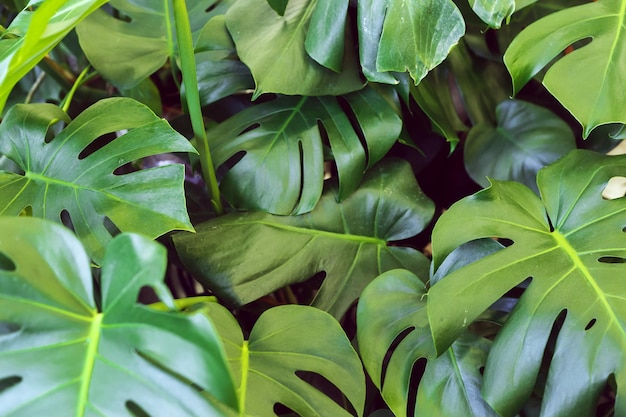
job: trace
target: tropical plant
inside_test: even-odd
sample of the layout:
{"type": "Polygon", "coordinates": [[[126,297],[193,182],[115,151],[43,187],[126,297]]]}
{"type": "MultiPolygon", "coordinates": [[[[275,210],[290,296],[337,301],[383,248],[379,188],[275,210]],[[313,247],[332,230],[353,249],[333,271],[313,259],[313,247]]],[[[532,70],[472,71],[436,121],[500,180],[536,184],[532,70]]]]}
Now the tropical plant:
{"type": "Polygon", "coordinates": [[[626,83],[625,0],[468,0],[12,0],[0,4],[0,416],[309,416],[576,417],[625,415],[626,306],[622,280],[626,277],[626,160],[623,148],[626,103],[620,87],[626,83]]]}

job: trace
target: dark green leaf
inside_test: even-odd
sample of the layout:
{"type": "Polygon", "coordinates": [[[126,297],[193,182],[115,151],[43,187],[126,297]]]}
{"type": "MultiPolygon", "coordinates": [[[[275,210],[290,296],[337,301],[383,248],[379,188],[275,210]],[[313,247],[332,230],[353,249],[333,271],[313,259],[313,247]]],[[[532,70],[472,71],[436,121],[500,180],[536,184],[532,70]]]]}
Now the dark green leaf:
{"type": "Polygon", "coordinates": [[[268,4],[281,16],[285,15],[284,14],[289,0],[267,0],[268,4]]]}
{"type": "Polygon", "coordinates": [[[18,105],[11,109],[0,126],[0,152],[14,161],[25,173],[21,175],[0,171],[0,213],[7,215],[18,215],[27,207],[32,208],[32,215],[60,222],[60,213],[67,210],[75,231],[93,260],[99,263],[111,235],[105,224],[108,218],[120,231],[137,232],[154,238],[174,229],[192,230],[186,211],[183,187],[184,168],[181,164],[172,165],[120,175],[114,174],[114,170],[128,163],[150,155],[169,152],[196,152],[187,140],[172,129],[165,120],[159,119],[146,106],[127,98],[113,98],[100,101],[83,112],[48,143],[44,142],[51,124],[59,120],[68,121],[67,115],[57,107],[49,104],[18,105]],[[123,130],[130,130],[99,149],[93,148],[93,144],[99,137],[123,130]],[[94,152],[84,157],[85,149],[90,146],[94,152]]]}
{"type": "Polygon", "coordinates": [[[228,406],[237,409],[236,392],[219,338],[211,323],[202,315],[185,315],[175,312],[158,311],[136,302],[139,292],[143,286],[152,286],[166,304],[174,305],[163,280],[166,264],[166,253],[163,247],[139,235],[125,234],[116,237],[108,246],[102,267],[101,282],[102,310],[97,310],[89,260],[78,240],[65,228],[40,219],[0,217],[0,253],[12,262],[14,268],[0,268],[0,328],[9,330],[0,332],[0,381],[12,380],[16,384],[0,391],[2,415],[19,416],[128,416],[133,404],[151,415],[224,416],[228,406]]]}
{"type": "Polygon", "coordinates": [[[368,88],[339,99],[332,97],[281,97],[275,100],[255,106],[241,112],[206,133],[213,142],[211,148],[214,161],[218,167],[239,153],[246,152],[224,178],[221,186],[225,197],[237,208],[258,209],[277,214],[300,214],[312,210],[322,193],[324,165],[324,138],[327,137],[337,168],[340,183],[339,198],[343,199],[357,188],[365,170],[380,160],[395,142],[401,130],[401,121],[392,106],[374,90],[368,88]],[[346,102],[348,110],[342,110],[342,100],[346,102]]]}
{"type": "Polygon", "coordinates": [[[208,316],[213,320],[225,346],[228,359],[239,388],[241,407],[248,415],[275,417],[274,404],[281,403],[303,416],[338,417],[350,417],[349,413],[330,398],[296,372],[303,371],[320,375],[337,387],[357,411],[357,416],[362,416],[365,399],[365,378],[360,360],[339,324],[330,315],[312,307],[292,305],[272,308],[262,314],[252,329],[248,340],[244,340],[241,329],[232,315],[222,306],[216,304],[207,306],[208,316]]]}
{"type": "Polygon", "coordinates": [[[485,122],[478,124],[470,130],[464,149],[465,166],[472,179],[484,187],[490,185],[487,177],[498,180],[512,180],[520,182],[538,192],[536,185],[536,173],[542,168],[558,159],[576,147],[573,133],[567,124],[547,109],[522,101],[508,100],[499,104],[496,110],[497,127],[485,122]]]}
{"type": "Polygon", "coordinates": [[[605,200],[600,195],[611,177],[626,175],[626,156],[606,156],[587,151],[577,150],[539,172],[537,181],[542,200],[521,184],[494,181],[491,187],[456,203],[440,219],[433,232],[433,258],[436,268],[456,246],[474,239],[493,236],[511,239],[512,245],[451,273],[431,288],[428,294],[428,314],[437,352],[443,352],[474,319],[511,289],[531,276],[531,282],[494,342],[486,367],[483,391],[488,401],[504,417],[517,413],[531,393],[544,357],[544,350],[555,320],[564,310],[566,314],[555,344],[543,397],[542,416],[594,416],[597,398],[608,380],[614,376],[617,383],[616,415],[626,414],[626,405],[622,400],[625,378],[623,353],[626,348],[626,329],[621,318],[626,310],[623,301],[626,296],[620,278],[626,275],[626,202],[624,198],[605,200]],[[509,389],[514,381],[516,389],[509,389]]]}
{"type": "Polygon", "coordinates": [[[239,305],[248,303],[287,285],[303,281],[320,272],[325,272],[325,279],[313,304],[340,317],[370,281],[384,271],[396,268],[404,268],[427,275],[428,261],[422,254],[410,248],[387,245],[390,241],[406,239],[420,232],[430,220],[434,208],[432,202],[421,193],[408,164],[396,160],[378,165],[368,172],[361,187],[342,203],[336,203],[337,187],[332,187],[326,192],[315,209],[309,214],[298,216],[274,216],[263,213],[233,213],[199,225],[196,234],[177,234],[173,238],[180,257],[192,273],[220,296],[239,305]]]}
{"type": "Polygon", "coordinates": [[[349,0],[318,0],[313,13],[305,41],[305,48],[308,54],[320,64],[338,73],[342,71],[343,65],[345,44],[347,15],[349,0]]]}

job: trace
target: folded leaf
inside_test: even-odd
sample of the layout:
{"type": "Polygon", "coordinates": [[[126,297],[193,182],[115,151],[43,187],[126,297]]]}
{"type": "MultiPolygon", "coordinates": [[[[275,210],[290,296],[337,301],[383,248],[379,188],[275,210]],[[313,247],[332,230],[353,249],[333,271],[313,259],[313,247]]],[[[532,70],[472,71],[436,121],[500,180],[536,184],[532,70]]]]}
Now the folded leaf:
{"type": "Polygon", "coordinates": [[[214,323],[226,349],[226,353],[239,387],[240,407],[248,415],[275,417],[274,404],[281,404],[303,416],[338,417],[353,416],[328,396],[306,381],[303,371],[320,375],[338,388],[356,411],[358,416],[362,416],[365,400],[365,378],[360,360],[338,322],[329,315],[315,308],[295,305],[281,306],[269,309],[260,316],[246,341],[237,322],[227,309],[216,303],[205,308],[214,323]]]}
{"type": "Polygon", "coordinates": [[[420,232],[428,223],[434,211],[433,203],[421,192],[407,163],[394,162],[378,165],[367,174],[360,189],[341,203],[336,202],[337,186],[327,190],[316,208],[309,214],[298,216],[274,216],[260,212],[232,213],[199,225],[196,234],[178,234],[174,236],[174,242],[181,259],[193,274],[221,297],[239,305],[248,303],[287,285],[304,281],[320,272],[325,272],[325,280],[312,304],[340,318],[358,296],[364,287],[379,274],[390,269],[403,268],[426,275],[429,262],[421,253],[409,248],[387,245],[390,241],[406,239],[420,232]]]}
{"type": "Polygon", "coordinates": [[[223,348],[211,323],[202,315],[185,315],[175,312],[158,311],[136,302],[140,289],[145,286],[153,287],[167,305],[174,305],[163,280],[166,264],[166,253],[163,247],[139,235],[125,234],[116,237],[107,248],[101,275],[101,309],[98,308],[88,258],[79,242],[67,229],[41,219],[0,217],[0,292],[0,401],[3,415],[64,417],[137,415],[137,409],[144,415],[224,416],[237,407],[236,393],[223,348]]]}
{"type": "Polygon", "coordinates": [[[277,214],[300,214],[312,210],[322,193],[324,170],[324,142],[327,137],[337,168],[340,183],[339,198],[343,199],[357,188],[365,170],[380,160],[396,141],[401,129],[401,120],[391,105],[373,89],[367,88],[339,99],[332,97],[284,97],[246,109],[206,133],[214,142],[211,146],[213,159],[218,166],[239,154],[245,153],[223,179],[221,187],[226,198],[237,208],[263,210],[277,214]]]}
{"type": "Polygon", "coordinates": [[[428,314],[437,352],[443,352],[475,318],[511,289],[531,277],[530,283],[494,343],[486,365],[483,391],[487,400],[501,416],[511,416],[517,413],[532,391],[542,362],[551,359],[540,414],[548,416],[594,416],[597,398],[613,374],[617,385],[616,415],[626,414],[626,403],[623,399],[626,385],[626,371],[623,353],[626,348],[626,327],[623,323],[626,294],[621,280],[626,274],[626,199],[604,200],[601,194],[610,178],[626,174],[626,156],[606,156],[587,151],[577,150],[539,172],[537,180],[542,199],[538,199],[532,191],[518,183],[494,181],[491,187],[456,203],[440,219],[433,232],[433,261],[437,268],[456,246],[475,239],[495,236],[513,240],[512,245],[451,273],[432,286],[428,294],[428,314]],[[565,319],[558,333],[552,358],[544,358],[544,351],[555,320],[565,311],[565,319]]]}
{"type": "Polygon", "coordinates": [[[469,0],[473,10],[480,18],[492,28],[499,29],[504,19],[508,19],[512,14],[516,7],[516,0],[469,0]]]}
{"type": "Polygon", "coordinates": [[[626,123],[626,116],[623,110],[626,106],[626,97],[621,92],[626,80],[626,75],[623,69],[626,64],[626,33],[623,29],[626,22],[626,0],[598,0],[598,1],[558,11],[530,25],[515,38],[504,55],[504,61],[513,79],[514,93],[518,92],[523,86],[543,68],[558,57],[548,70],[543,80],[545,86],[576,118],[583,125],[585,138],[597,125],[612,123],[626,123]],[[559,57],[560,53],[573,43],[590,38],[590,43],[566,55],[559,57]]]}
{"type": "Polygon", "coordinates": [[[119,175],[113,172],[123,165],[147,156],[170,152],[196,152],[187,140],[172,129],[166,121],[158,118],[145,106],[128,98],[113,98],[100,101],[83,112],[47,144],[45,140],[51,124],[59,120],[68,121],[68,116],[57,107],[50,104],[17,105],[10,110],[0,126],[0,152],[12,160],[24,171],[24,175],[0,171],[0,214],[17,215],[29,206],[33,216],[42,217],[59,222],[61,213],[67,211],[74,229],[94,262],[101,262],[106,244],[112,239],[106,224],[110,220],[120,231],[137,232],[153,238],[175,229],[193,230],[187,215],[183,188],[184,168],[181,164],[166,166],[119,175]],[[101,136],[123,130],[130,131],[96,150],[94,145],[101,136]],[[94,152],[84,157],[88,149],[94,152]]]}

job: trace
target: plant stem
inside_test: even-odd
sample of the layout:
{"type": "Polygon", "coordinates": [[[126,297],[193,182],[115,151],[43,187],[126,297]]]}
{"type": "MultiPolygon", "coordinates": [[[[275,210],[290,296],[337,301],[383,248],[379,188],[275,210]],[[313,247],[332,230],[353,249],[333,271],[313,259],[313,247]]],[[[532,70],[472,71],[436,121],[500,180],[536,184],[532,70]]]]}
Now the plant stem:
{"type": "Polygon", "coordinates": [[[221,215],[224,211],[221,202],[219,188],[211,156],[200,105],[196,73],[195,56],[194,56],[191,32],[185,0],[173,0],[176,31],[186,100],[188,110],[191,121],[204,179],[208,186],[212,203],[217,214],[221,215]]]}
{"type": "Polygon", "coordinates": [[[72,87],[64,99],[62,106],[62,110],[67,113],[71,103],[71,101],[75,93],[87,74],[91,66],[87,65],[79,75],[76,79],[72,87]]]}

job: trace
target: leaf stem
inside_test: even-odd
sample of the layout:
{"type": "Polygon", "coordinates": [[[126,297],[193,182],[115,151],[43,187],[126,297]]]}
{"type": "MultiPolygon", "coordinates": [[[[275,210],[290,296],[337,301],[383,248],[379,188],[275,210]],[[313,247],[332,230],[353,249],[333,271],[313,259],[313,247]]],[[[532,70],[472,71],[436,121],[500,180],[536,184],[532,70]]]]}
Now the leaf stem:
{"type": "Polygon", "coordinates": [[[175,24],[183,78],[187,107],[196,141],[196,147],[199,153],[203,176],[208,186],[212,203],[217,214],[221,216],[224,212],[220,197],[220,192],[211,156],[200,105],[194,53],[189,20],[185,0],[173,0],[175,24]]]}
{"type": "Polygon", "coordinates": [[[72,99],[74,95],[86,76],[90,68],[90,65],[87,65],[79,75],[74,82],[72,87],[69,91],[64,99],[61,107],[63,111],[67,113],[69,109],[72,99]]]}

